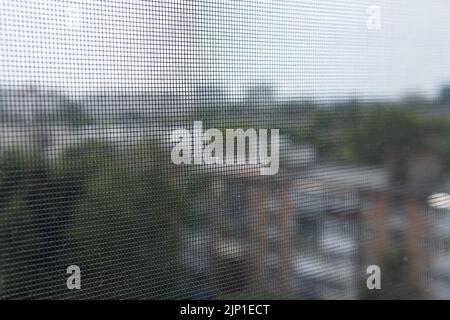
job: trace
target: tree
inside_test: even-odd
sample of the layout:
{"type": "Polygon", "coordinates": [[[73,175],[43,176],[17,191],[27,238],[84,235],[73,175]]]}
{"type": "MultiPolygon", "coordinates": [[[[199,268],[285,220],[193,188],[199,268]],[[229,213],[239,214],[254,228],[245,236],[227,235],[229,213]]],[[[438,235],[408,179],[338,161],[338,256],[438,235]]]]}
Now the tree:
{"type": "Polygon", "coordinates": [[[440,103],[444,105],[450,105],[450,85],[445,85],[447,86],[442,87],[440,91],[439,100],[440,103]]]}
{"type": "Polygon", "coordinates": [[[60,109],[54,111],[50,116],[50,121],[61,122],[67,125],[75,127],[80,127],[90,125],[94,123],[93,117],[84,110],[81,105],[75,102],[71,101],[66,101],[61,107],[60,109]]]}
{"type": "Polygon", "coordinates": [[[61,280],[64,276],[64,249],[68,244],[68,239],[66,234],[73,212],[73,205],[80,195],[82,187],[77,176],[66,174],[59,175],[54,172],[49,162],[38,153],[32,153],[24,151],[9,151],[2,156],[0,163],[0,170],[3,174],[1,181],[2,197],[0,203],[0,230],[1,242],[0,253],[4,264],[1,269],[4,287],[1,296],[17,298],[48,298],[58,296],[64,288],[61,280]]]}
{"type": "Polygon", "coordinates": [[[354,122],[345,129],[345,143],[351,150],[353,157],[358,161],[370,163],[382,163],[388,155],[395,154],[399,155],[405,153],[410,153],[418,150],[423,147],[423,134],[420,122],[413,112],[405,108],[397,107],[389,107],[379,106],[368,111],[359,120],[354,122]]]}
{"type": "Polygon", "coordinates": [[[70,234],[74,242],[72,261],[81,267],[84,278],[83,292],[89,292],[91,297],[104,298],[126,298],[130,293],[137,294],[144,298],[175,298],[184,277],[184,273],[178,256],[180,243],[177,237],[177,223],[181,214],[182,207],[179,203],[177,195],[169,184],[162,165],[159,161],[162,151],[150,144],[150,149],[143,149],[142,146],[127,151],[126,158],[120,159],[120,155],[116,158],[106,162],[96,170],[91,171],[83,197],[78,201],[70,234]],[[147,161],[143,161],[143,155],[148,155],[147,161]]]}

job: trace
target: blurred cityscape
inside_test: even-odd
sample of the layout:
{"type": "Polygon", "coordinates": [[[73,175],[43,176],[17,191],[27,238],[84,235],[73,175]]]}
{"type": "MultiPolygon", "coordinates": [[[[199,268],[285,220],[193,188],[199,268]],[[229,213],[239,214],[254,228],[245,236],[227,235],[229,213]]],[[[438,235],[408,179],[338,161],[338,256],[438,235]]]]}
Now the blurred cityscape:
{"type": "Polygon", "coordinates": [[[277,99],[271,86],[263,83],[250,86],[240,101],[228,97],[223,88],[208,83],[182,93],[112,92],[96,92],[75,98],[63,93],[32,86],[3,88],[0,92],[0,298],[105,298],[280,299],[334,299],[450,298],[450,86],[443,86],[438,97],[432,100],[418,96],[409,96],[397,101],[365,100],[313,101],[277,99]],[[170,132],[177,128],[190,128],[195,120],[203,121],[205,128],[278,128],[281,134],[280,169],[276,176],[261,176],[243,166],[218,170],[210,166],[174,166],[170,160],[170,132]],[[82,291],[69,291],[66,287],[66,266],[78,264],[82,271],[82,291]],[[382,269],[382,290],[368,290],[366,268],[374,263],[382,269]]]}

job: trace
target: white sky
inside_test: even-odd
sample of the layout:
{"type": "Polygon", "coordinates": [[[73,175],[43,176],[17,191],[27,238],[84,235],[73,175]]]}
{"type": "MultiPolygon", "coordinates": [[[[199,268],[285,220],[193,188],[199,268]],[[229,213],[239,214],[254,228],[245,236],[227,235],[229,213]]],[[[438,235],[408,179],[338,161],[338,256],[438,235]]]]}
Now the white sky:
{"type": "Polygon", "coordinates": [[[450,81],[450,2],[446,0],[378,0],[199,0],[195,1],[169,0],[74,0],[70,1],[42,0],[0,0],[0,81],[1,85],[32,84],[59,88],[74,92],[104,88],[143,90],[165,89],[180,90],[195,82],[209,80],[222,83],[236,92],[249,83],[265,82],[273,84],[281,96],[333,97],[360,96],[397,96],[409,91],[432,94],[444,83],[450,81]],[[368,16],[366,10],[369,5],[377,5],[381,8],[382,30],[367,30],[366,23],[368,16]]]}

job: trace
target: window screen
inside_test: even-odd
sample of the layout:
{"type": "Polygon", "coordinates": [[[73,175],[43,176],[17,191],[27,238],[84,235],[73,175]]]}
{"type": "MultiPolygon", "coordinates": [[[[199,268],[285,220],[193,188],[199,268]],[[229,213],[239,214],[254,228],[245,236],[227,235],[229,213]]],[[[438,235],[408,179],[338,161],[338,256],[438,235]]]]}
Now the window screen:
{"type": "Polygon", "coordinates": [[[0,299],[450,299],[450,50],[450,8],[447,0],[344,0],[257,0],[228,1],[216,0],[66,0],[0,1],[0,299]]]}

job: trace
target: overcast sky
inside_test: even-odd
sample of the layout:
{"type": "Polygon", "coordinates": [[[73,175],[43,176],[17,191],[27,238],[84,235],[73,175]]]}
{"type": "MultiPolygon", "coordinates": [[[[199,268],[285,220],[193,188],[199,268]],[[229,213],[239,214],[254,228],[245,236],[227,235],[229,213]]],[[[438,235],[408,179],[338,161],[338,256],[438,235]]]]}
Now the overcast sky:
{"type": "Polygon", "coordinates": [[[157,1],[147,0],[74,0],[70,1],[40,0],[0,0],[0,81],[1,85],[28,84],[58,88],[73,92],[110,88],[137,90],[171,89],[180,90],[195,82],[210,81],[221,83],[236,93],[247,84],[262,82],[273,84],[280,96],[333,97],[359,96],[364,97],[398,96],[408,92],[435,93],[441,84],[450,81],[450,4],[448,0],[263,0],[259,1],[243,0],[161,0],[157,1]],[[381,9],[381,30],[368,30],[366,23],[369,16],[365,9],[375,4],[381,9]]]}

